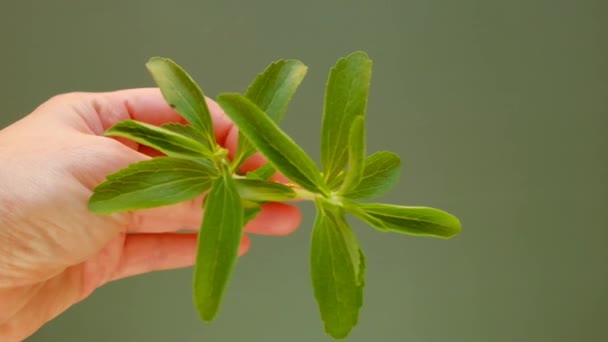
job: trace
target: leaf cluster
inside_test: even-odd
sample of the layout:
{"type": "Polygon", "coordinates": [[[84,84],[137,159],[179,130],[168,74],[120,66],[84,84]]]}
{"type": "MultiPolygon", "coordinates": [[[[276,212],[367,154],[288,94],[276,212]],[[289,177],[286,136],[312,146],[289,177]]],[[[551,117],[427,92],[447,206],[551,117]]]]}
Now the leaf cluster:
{"type": "Polygon", "coordinates": [[[106,135],[127,138],[161,151],[164,156],[136,163],[108,176],[106,180],[95,188],[89,202],[89,209],[95,213],[104,214],[170,205],[206,194],[202,224],[198,240],[198,251],[193,278],[194,303],[202,319],[209,322],[216,317],[235,266],[244,225],[256,216],[263,203],[297,200],[311,200],[317,208],[310,248],[310,269],[312,284],[326,332],[334,338],[345,338],[357,323],[365,282],[365,258],[357,239],[346,218],[350,214],[380,231],[411,235],[450,238],[462,229],[459,220],[451,214],[434,208],[363,202],[385,194],[398,182],[401,165],[399,156],[389,151],[367,153],[365,128],[366,110],[373,63],[365,52],[355,52],[339,60],[331,70],[326,88],[321,135],[321,168],[316,164],[301,147],[278,126],[292,98],[306,74],[308,68],[298,60],[280,60],[273,63],[256,78],[244,94],[227,93],[217,96],[217,102],[239,130],[238,146],[233,158],[228,158],[228,151],[216,142],[209,110],[202,90],[183,69],[169,58],[151,58],[146,65],[168,104],[188,121],[188,126],[174,123],[155,126],[131,120],[120,122],[106,131],[106,135]],[[257,170],[243,174],[239,172],[241,164],[255,152],[261,152],[269,162],[257,170]],[[278,171],[292,182],[288,185],[272,181],[270,177],[278,171]]]}

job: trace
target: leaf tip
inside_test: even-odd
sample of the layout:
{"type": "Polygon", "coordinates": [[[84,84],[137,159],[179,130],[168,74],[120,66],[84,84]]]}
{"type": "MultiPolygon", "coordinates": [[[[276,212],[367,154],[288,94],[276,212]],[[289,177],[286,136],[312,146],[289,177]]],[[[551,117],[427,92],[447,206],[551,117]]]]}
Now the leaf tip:
{"type": "Polygon", "coordinates": [[[356,50],[347,56],[347,57],[356,56],[369,59],[369,55],[365,51],[361,50],[356,50]]]}
{"type": "Polygon", "coordinates": [[[356,324],[355,322],[355,324],[351,326],[347,326],[338,328],[334,328],[326,324],[325,325],[325,332],[330,336],[335,339],[345,339],[350,333],[356,324]]]}
{"type": "Polygon", "coordinates": [[[447,213],[450,218],[450,230],[451,231],[446,234],[445,239],[449,239],[453,238],[461,233],[462,229],[462,224],[460,220],[455,216],[451,214],[447,213]]]}
{"type": "Polygon", "coordinates": [[[455,237],[461,233],[462,227],[461,221],[454,215],[445,211],[438,209],[430,208],[438,213],[440,213],[443,217],[443,231],[439,234],[434,234],[431,236],[447,240],[451,239],[455,237]]]}
{"type": "Polygon", "coordinates": [[[172,60],[168,58],[159,56],[152,56],[154,57],[150,57],[146,63],[146,66],[148,66],[152,65],[156,63],[163,62],[172,62],[172,60]]]}
{"type": "MultiPolygon", "coordinates": [[[[219,301],[214,301],[209,297],[201,294],[197,288],[200,287],[196,275],[193,284],[193,297],[194,305],[198,313],[199,317],[203,322],[207,323],[211,323],[216,319],[219,309],[219,301]]],[[[195,264],[195,274],[197,273],[197,269],[195,264]]]]}
{"type": "Polygon", "coordinates": [[[217,315],[217,310],[212,310],[214,311],[200,311],[199,314],[200,317],[203,322],[208,323],[212,323],[215,319],[217,315]]]}
{"type": "Polygon", "coordinates": [[[91,212],[96,213],[94,214],[99,214],[97,211],[97,206],[93,198],[94,194],[93,195],[89,200],[87,204],[87,209],[91,212]]]}
{"type": "Polygon", "coordinates": [[[365,63],[372,64],[372,60],[366,52],[362,50],[357,50],[348,55],[343,59],[348,60],[358,60],[365,63]]]}
{"type": "Polygon", "coordinates": [[[90,198],[87,204],[87,209],[91,212],[98,215],[103,215],[111,213],[109,212],[106,207],[104,211],[104,205],[98,201],[97,201],[95,192],[90,198]]]}

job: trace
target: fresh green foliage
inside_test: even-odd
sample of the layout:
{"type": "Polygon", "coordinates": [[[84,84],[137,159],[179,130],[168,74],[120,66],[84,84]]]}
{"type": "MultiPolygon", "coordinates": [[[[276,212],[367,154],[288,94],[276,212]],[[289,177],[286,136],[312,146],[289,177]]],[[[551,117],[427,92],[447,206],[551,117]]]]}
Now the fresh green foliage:
{"type": "Polygon", "coordinates": [[[460,232],[461,222],[449,213],[433,208],[357,202],[376,198],[388,192],[398,181],[401,168],[400,158],[392,152],[382,151],[367,156],[365,130],[365,119],[372,63],[365,52],[356,52],[339,60],[331,70],[326,90],[321,135],[321,169],[278,125],[307,71],[306,66],[297,60],[278,60],[258,75],[245,94],[228,93],[219,95],[217,101],[239,130],[239,142],[233,158],[228,159],[228,151],[216,143],[210,114],[202,91],[184,70],[169,59],[156,57],[147,62],[147,66],[168,104],[186,120],[189,124],[169,123],[159,127],[133,121],[123,121],[106,131],[106,135],[124,137],[156,149],[166,155],[137,163],[109,175],[106,180],[95,188],[89,202],[89,210],[102,214],[156,207],[189,200],[208,192],[203,202],[204,213],[193,280],[194,304],[204,321],[212,321],[217,315],[236,263],[244,226],[261,212],[263,203],[302,200],[314,201],[317,211],[310,248],[310,272],[314,292],[326,332],[334,338],[345,338],[358,323],[365,281],[365,259],[356,237],[346,219],[347,213],[383,232],[443,238],[451,238],[460,232]],[[255,152],[260,152],[269,162],[258,169],[243,175],[240,170],[243,162],[255,152]],[[283,184],[268,180],[278,170],[293,183],[283,184]]]}
{"type": "Polygon", "coordinates": [[[156,82],[168,104],[177,112],[181,115],[197,130],[205,137],[205,142],[211,150],[215,144],[215,137],[212,124],[211,116],[203,93],[199,87],[183,69],[170,59],[157,57],[153,57],[146,64],[147,68],[156,82]]]}
{"type": "Polygon", "coordinates": [[[160,157],[133,164],[122,170],[108,176],[106,181],[98,186],[90,199],[89,209],[96,213],[103,214],[163,206],[177,203],[193,199],[209,189],[213,179],[217,177],[217,172],[207,160],[194,160],[165,157],[160,157]]]}
{"type": "Polygon", "coordinates": [[[244,222],[244,209],[231,174],[225,171],[222,175],[214,181],[206,202],[202,224],[198,240],[198,250],[194,272],[194,301],[201,317],[205,321],[212,321],[218,312],[224,292],[236,263],[244,222]]]}
{"type": "Polygon", "coordinates": [[[254,171],[248,172],[246,175],[247,178],[253,179],[266,180],[273,176],[276,171],[274,167],[269,163],[265,164],[254,171]]]}
{"type": "Polygon", "coordinates": [[[365,216],[358,216],[375,228],[405,234],[449,238],[459,233],[460,229],[460,223],[458,219],[452,215],[443,211],[437,209],[425,207],[409,207],[385,204],[359,204],[365,216]],[[373,223],[379,221],[383,223],[380,225],[373,223]],[[367,217],[371,217],[377,220],[368,220],[367,217]]]}
{"type": "Polygon", "coordinates": [[[218,96],[218,102],[226,113],[239,128],[241,133],[245,135],[258,150],[262,152],[273,165],[287,177],[305,189],[314,192],[325,193],[327,189],[317,167],[310,157],[262,111],[244,96],[237,94],[223,94],[218,96]]]}
{"type": "Polygon", "coordinates": [[[381,196],[391,189],[398,182],[401,163],[400,158],[394,153],[386,151],[381,151],[373,154],[366,158],[361,181],[354,189],[345,192],[343,196],[353,199],[369,199],[381,196]]]}
{"type": "Polygon", "coordinates": [[[243,201],[244,211],[244,225],[245,225],[255,218],[261,211],[261,205],[255,202],[247,201],[243,201]]]}
{"type": "MultiPolygon", "coordinates": [[[[205,137],[202,133],[191,126],[178,123],[168,123],[160,126],[160,127],[173,132],[189,138],[198,142],[205,141],[205,137]]],[[[120,124],[115,125],[114,127],[120,124]]]]}
{"type": "Polygon", "coordinates": [[[348,154],[348,168],[346,171],[346,175],[341,187],[341,193],[347,192],[358,186],[362,178],[364,170],[364,163],[366,155],[365,125],[363,116],[357,116],[351,126],[349,137],[348,154]]]}
{"type": "Polygon", "coordinates": [[[296,192],[290,187],[282,184],[253,179],[241,179],[243,178],[235,180],[237,190],[241,198],[245,200],[271,202],[276,202],[287,201],[293,199],[297,196],[296,192]]]}
{"type": "Polygon", "coordinates": [[[131,120],[126,120],[115,125],[104,133],[109,136],[118,136],[128,138],[134,141],[154,148],[170,157],[183,158],[208,158],[212,156],[212,152],[206,146],[195,140],[196,136],[193,132],[189,132],[185,125],[181,127],[176,125],[160,127],[131,120]]]}
{"type": "Polygon", "coordinates": [[[356,117],[365,115],[371,76],[372,63],[365,52],[356,52],[339,60],[331,71],[327,85],[322,125],[321,156],[325,179],[330,184],[342,172],[348,161],[348,146],[350,129],[356,117]]]}
{"type": "Polygon", "coordinates": [[[354,234],[341,212],[341,208],[331,208],[319,203],[312,235],[310,258],[311,276],[315,296],[318,302],[322,318],[325,324],[325,329],[327,333],[336,338],[346,337],[351,330],[357,323],[359,310],[363,302],[363,293],[365,266],[364,257],[354,234]]]}
{"type": "MultiPolygon", "coordinates": [[[[289,103],[306,74],[307,68],[303,63],[297,60],[280,60],[270,65],[263,73],[257,77],[246,92],[245,96],[263,111],[276,123],[280,123],[286,112],[289,103]]],[[[237,153],[233,160],[233,164],[235,169],[248,157],[255,151],[249,141],[241,132],[239,134],[237,153]]]]}

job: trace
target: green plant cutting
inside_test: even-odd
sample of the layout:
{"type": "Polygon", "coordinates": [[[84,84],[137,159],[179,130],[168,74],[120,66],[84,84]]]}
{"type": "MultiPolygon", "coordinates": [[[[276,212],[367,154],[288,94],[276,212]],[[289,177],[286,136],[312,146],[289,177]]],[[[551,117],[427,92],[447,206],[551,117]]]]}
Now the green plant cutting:
{"type": "Polygon", "coordinates": [[[204,195],[202,223],[198,237],[197,256],[193,274],[193,293],[194,303],[203,321],[212,321],[217,315],[238,258],[238,251],[245,224],[259,213],[264,203],[305,200],[313,202],[317,210],[310,247],[310,272],[314,293],[326,333],[335,338],[345,338],[356,324],[362,306],[366,264],[364,255],[346,217],[352,215],[378,231],[419,236],[450,238],[461,232],[461,224],[456,217],[444,211],[427,207],[375,203],[370,201],[386,193],[398,181],[401,163],[398,155],[387,150],[368,154],[366,147],[365,118],[373,63],[365,52],[355,52],[339,60],[331,70],[326,88],[321,137],[321,168],[278,125],[285,114],[289,103],[307,72],[307,67],[298,60],[280,60],[273,63],[255,79],[244,94],[232,93],[219,94],[217,101],[226,114],[239,129],[238,145],[233,158],[229,158],[227,150],[216,142],[210,114],[202,91],[189,75],[171,59],[157,57],[151,58],[146,65],[168,104],[187,121],[186,125],[174,123],[157,126],[131,120],[118,123],[106,131],[105,135],[127,138],[162,152],[162,156],[136,163],[107,176],[106,180],[95,188],[88,205],[90,210],[101,215],[176,204],[204,195]],[[269,161],[264,166],[243,174],[240,165],[256,152],[260,152],[269,161]],[[278,171],[291,181],[288,185],[270,179],[278,171]]]}

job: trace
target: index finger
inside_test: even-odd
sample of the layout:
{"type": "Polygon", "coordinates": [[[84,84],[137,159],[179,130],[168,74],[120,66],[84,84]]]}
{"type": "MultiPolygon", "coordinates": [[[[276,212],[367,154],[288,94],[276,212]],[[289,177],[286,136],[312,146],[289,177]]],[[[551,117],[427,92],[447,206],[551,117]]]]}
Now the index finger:
{"type": "MultiPolygon", "coordinates": [[[[86,118],[93,121],[90,125],[95,133],[101,135],[106,130],[118,122],[130,119],[154,125],[160,125],[172,122],[186,124],[186,120],[168,105],[158,88],[137,88],[101,93],[85,93],[83,97],[91,105],[92,113],[83,113],[92,117],[86,118]]],[[[211,115],[217,142],[222,144],[233,125],[216,102],[209,98],[205,98],[211,115]]]]}

